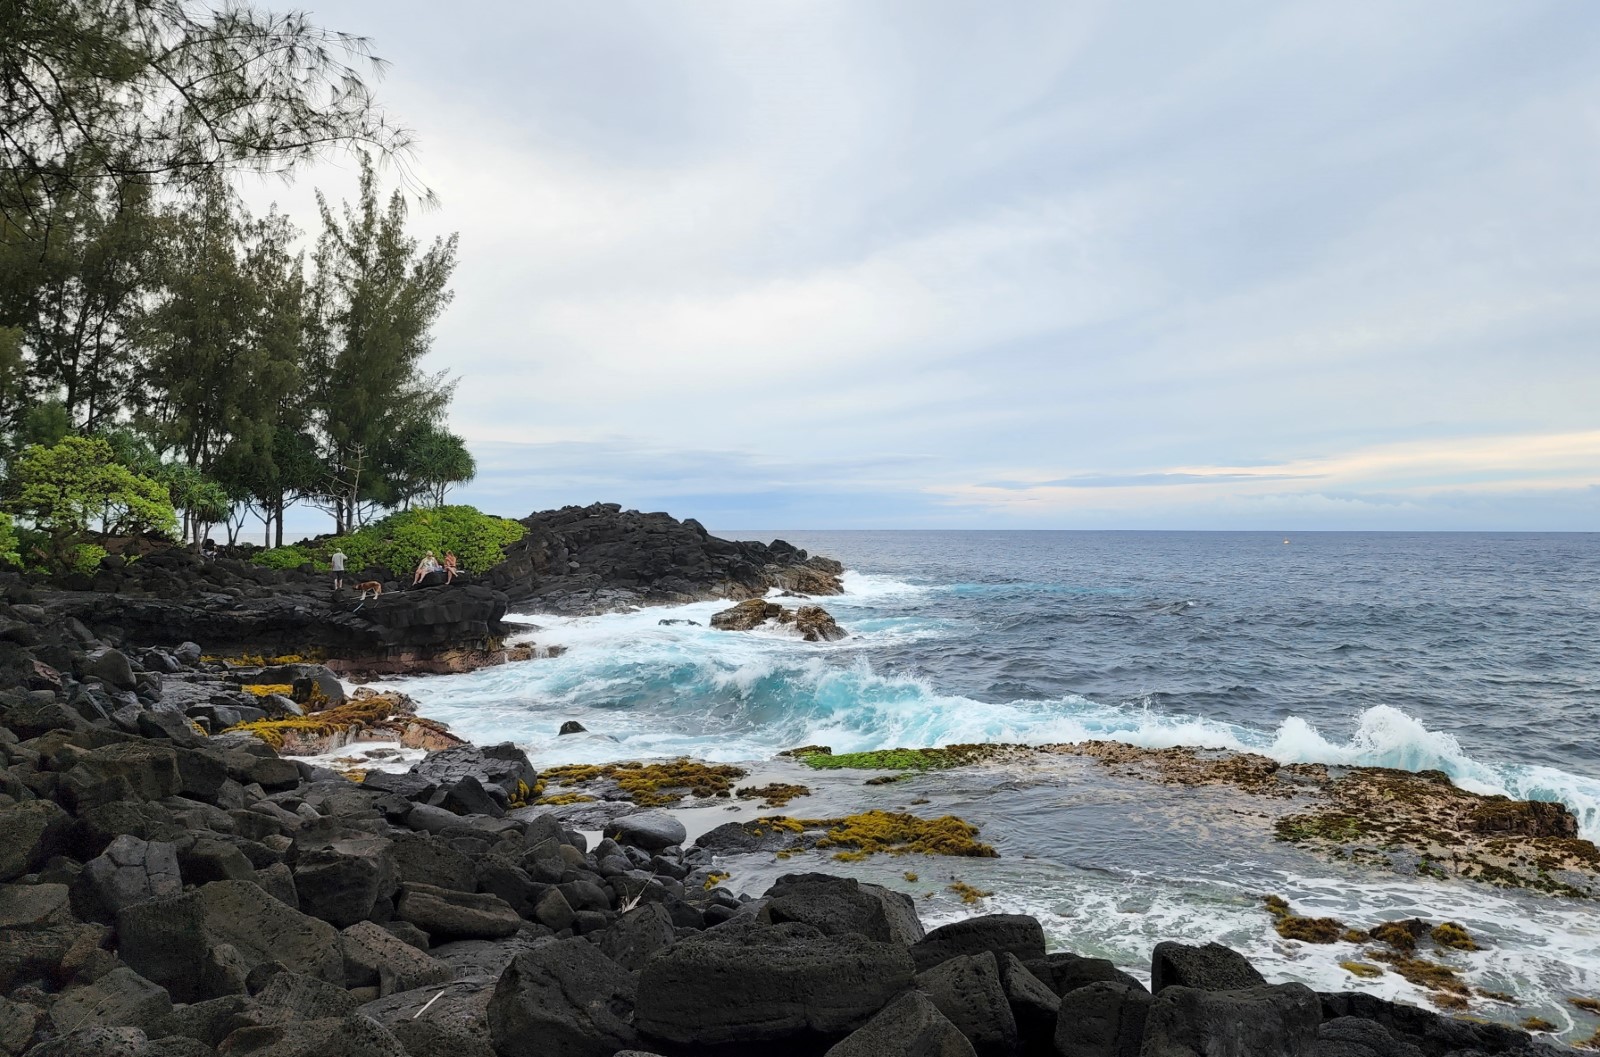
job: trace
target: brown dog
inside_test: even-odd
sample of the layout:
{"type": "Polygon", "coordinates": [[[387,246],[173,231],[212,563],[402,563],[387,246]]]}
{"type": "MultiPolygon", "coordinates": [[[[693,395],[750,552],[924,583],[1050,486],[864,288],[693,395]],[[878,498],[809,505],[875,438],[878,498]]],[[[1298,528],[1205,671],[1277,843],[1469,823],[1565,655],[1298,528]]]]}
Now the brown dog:
{"type": "Polygon", "coordinates": [[[374,598],[380,596],[383,592],[383,587],[381,582],[377,581],[366,581],[354,584],[354,589],[360,592],[363,601],[368,597],[369,593],[374,598]]]}

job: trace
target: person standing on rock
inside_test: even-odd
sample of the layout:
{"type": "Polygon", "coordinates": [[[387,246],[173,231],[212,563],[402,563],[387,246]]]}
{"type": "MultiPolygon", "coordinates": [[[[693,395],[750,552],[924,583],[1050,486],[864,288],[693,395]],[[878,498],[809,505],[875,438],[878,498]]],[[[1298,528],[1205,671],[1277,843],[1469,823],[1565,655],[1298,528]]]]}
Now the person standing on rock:
{"type": "Polygon", "coordinates": [[[342,550],[336,549],[330,556],[330,563],[332,572],[334,589],[342,588],[344,576],[346,557],[342,550]]]}

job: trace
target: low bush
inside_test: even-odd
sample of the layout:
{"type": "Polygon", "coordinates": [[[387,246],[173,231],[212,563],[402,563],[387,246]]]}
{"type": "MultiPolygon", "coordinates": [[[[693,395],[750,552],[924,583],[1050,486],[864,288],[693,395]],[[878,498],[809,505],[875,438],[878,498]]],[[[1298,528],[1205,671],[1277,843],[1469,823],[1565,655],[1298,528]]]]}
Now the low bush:
{"type": "Polygon", "coordinates": [[[346,554],[346,568],[353,573],[380,566],[399,578],[412,571],[430,549],[441,562],[446,551],[455,552],[461,572],[482,572],[504,559],[506,548],[524,536],[525,527],[514,521],[485,514],[470,506],[460,505],[409,510],[392,514],[349,535],[268,550],[254,555],[252,561],[277,569],[292,569],[310,560],[319,571],[329,569],[329,557],[336,549],[346,554]]]}
{"type": "Polygon", "coordinates": [[[314,567],[322,569],[329,568],[326,559],[316,557],[306,548],[296,545],[287,545],[257,552],[250,559],[256,564],[279,570],[297,569],[309,561],[314,567]]]}

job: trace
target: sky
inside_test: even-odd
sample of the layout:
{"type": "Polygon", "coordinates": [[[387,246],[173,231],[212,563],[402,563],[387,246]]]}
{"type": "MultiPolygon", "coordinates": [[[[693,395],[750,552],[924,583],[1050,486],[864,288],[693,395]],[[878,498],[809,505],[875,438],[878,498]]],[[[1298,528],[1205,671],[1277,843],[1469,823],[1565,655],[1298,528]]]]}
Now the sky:
{"type": "MultiPolygon", "coordinates": [[[[1584,530],[1600,529],[1600,62],[1600,3],[1537,0],[1034,2],[787,0],[421,3],[410,0],[309,0],[322,25],[365,35],[389,65],[379,98],[419,140],[412,171],[440,200],[412,217],[419,235],[461,233],[454,302],[437,326],[428,364],[459,379],[450,422],[476,455],[480,476],[451,497],[509,517],[568,503],[611,501],[729,528],[978,528],[1584,530]]],[[[355,166],[346,161],[255,192],[309,221],[313,187],[347,195],[355,166]]]]}

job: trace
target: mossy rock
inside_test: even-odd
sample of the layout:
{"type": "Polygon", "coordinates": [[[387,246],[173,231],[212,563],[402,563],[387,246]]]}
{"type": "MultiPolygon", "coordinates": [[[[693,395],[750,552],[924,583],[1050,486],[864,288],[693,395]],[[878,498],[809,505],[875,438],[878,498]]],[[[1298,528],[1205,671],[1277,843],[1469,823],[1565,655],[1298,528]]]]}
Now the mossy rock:
{"type": "Polygon", "coordinates": [[[598,765],[583,764],[565,765],[549,768],[541,773],[548,784],[566,787],[606,786],[615,791],[614,799],[626,799],[640,806],[655,807],[676,805],[687,795],[699,798],[732,797],[735,782],[749,772],[732,765],[703,763],[686,757],[662,763],[630,761],[598,765]]]}
{"type": "Polygon", "coordinates": [[[998,744],[962,744],[939,748],[901,748],[852,753],[813,752],[796,757],[804,764],[815,769],[860,769],[914,771],[941,770],[988,761],[1012,752],[1018,747],[998,744]]]}

